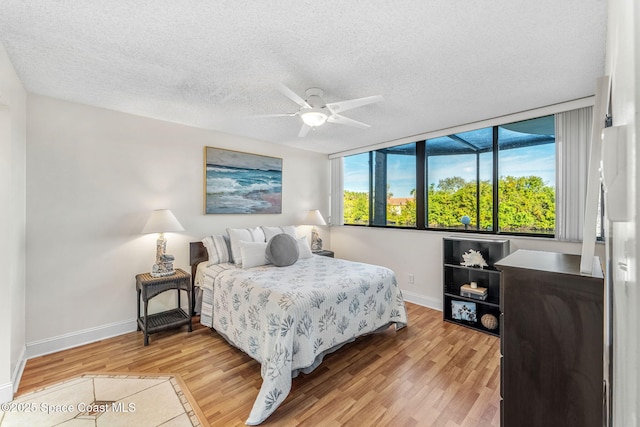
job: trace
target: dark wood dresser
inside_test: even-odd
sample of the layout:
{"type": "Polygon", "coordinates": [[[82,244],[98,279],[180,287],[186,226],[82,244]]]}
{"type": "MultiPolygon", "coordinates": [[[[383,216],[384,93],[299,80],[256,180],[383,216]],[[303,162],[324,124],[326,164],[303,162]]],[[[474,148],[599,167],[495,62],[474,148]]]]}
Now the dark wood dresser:
{"type": "Polygon", "coordinates": [[[501,388],[501,427],[549,426],[576,427],[602,426],[604,418],[603,391],[604,371],[603,367],[604,337],[604,279],[599,259],[595,256],[593,274],[580,275],[580,256],[539,251],[519,250],[494,264],[501,272],[501,388]]]}

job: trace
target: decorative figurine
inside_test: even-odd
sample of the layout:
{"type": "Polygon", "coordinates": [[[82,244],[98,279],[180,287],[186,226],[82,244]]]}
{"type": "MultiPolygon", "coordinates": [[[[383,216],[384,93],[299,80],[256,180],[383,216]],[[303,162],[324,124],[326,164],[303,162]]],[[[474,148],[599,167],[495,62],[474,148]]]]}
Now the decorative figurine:
{"type": "Polygon", "coordinates": [[[472,249],[467,250],[469,251],[462,255],[464,261],[460,264],[467,267],[478,267],[482,268],[488,266],[481,253],[472,249]]]}
{"type": "Polygon", "coordinates": [[[464,224],[465,230],[467,230],[469,225],[471,221],[469,216],[465,215],[466,216],[462,216],[461,219],[462,224],[464,224]]]}

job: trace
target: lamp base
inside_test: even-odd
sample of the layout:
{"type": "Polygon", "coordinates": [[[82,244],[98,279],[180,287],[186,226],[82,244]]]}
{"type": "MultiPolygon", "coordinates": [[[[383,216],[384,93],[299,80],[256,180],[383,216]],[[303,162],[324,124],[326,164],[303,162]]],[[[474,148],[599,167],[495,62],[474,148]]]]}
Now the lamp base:
{"type": "Polygon", "coordinates": [[[151,273],[150,273],[152,277],[161,277],[170,275],[175,274],[175,270],[173,266],[173,262],[174,258],[172,255],[162,255],[160,259],[155,262],[157,263],[153,265],[151,273]]]}
{"type": "Polygon", "coordinates": [[[176,273],[175,269],[161,271],[155,263],[150,274],[153,277],[163,277],[172,275],[176,273]]]}
{"type": "Polygon", "coordinates": [[[311,233],[311,248],[313,253],[322,251],[322,240],[319,236],[318,230],[314,227],[313,226],[311,233]]]}
{"type": "Polygon", "coordinates": [[[153,277],[160,277],[169,276],[175,274],[175,271],[173,267],[174,256],[165,253],[166,245],[166,240],[162,232],[160,235],[156,242],[156,262],[153,266],[150,275],[153,277]]]}
{"type": "Polygon", "coordinates": [[[176,274],[175,269],[174,271],[159,273],[155,273],[151,272],[150,275],[153,277],[163,277],[170,276],[176,274]]]}

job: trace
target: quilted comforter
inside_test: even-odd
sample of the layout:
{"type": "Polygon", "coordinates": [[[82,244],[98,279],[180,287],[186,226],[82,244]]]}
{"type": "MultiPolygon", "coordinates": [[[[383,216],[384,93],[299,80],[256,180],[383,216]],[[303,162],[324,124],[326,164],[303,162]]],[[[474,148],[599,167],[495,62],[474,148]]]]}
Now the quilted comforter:
{"type": "Polygon", "coordinates": [[[394,325],[398,330],[406,325],[407,317],[404,302],[393,271],[383,267],[314,255],[310,258],[298,260],[294,265],[286,267],[265,266],[243,269],[230,264],[220,264],[204,268],[195,281],[203,290],[201,323],[216,330],[232,344],[245,352],[260,363],[263,383],[246,424],[257,425],[264,421],[285,399],[291,388],[292,379],[300,372],[309,373],[321,363],[323,356],[360,336],[394,325]]]}

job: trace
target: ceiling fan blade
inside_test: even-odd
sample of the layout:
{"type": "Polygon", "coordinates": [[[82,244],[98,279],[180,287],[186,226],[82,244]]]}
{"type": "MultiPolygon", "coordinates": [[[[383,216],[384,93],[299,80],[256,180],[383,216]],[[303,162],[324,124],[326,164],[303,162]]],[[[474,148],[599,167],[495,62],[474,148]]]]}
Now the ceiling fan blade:
{"type": "Polygon", "coordinates": [[[308,133],[311,128],[311,127],[305,124],[303,124],[299,132],[298,136],[301,137],[305,137],[308,133]]]}
{"type": "Polygon", "coordinates": [[[292,113],[272,114],[263,114],[247,116],[245,117],[249,118],[263,118],[282,117],[292,117],[297,115],[299,113],[295,112],[297,113],[292,113]]]}
{"type": "Polygon", "coordinates": [[[337,114],[332,114],[327,120],[328,122],[345,125],[356,127],[363,129],[371,127],[371,125],[354,120],[337,114]]]}
{"type": "Polygon", "coordinates": [[[310,109],[310,106],[305,100],[290,89],[286,86],[284,84],[280,83],[279,85],[279,89],[281,93],[293,101],[297,104],[303,107],[309,107],[310,109]]]}
{"type": "Polygon", "coordinates": [[[349,100],[342,101],[331,103],[327,103],[326,105],[332,112],[337,113],[369,104],[381,101],[384,99],[382,95],[375,95],[377,96],[372,96],[349,100]]]}

